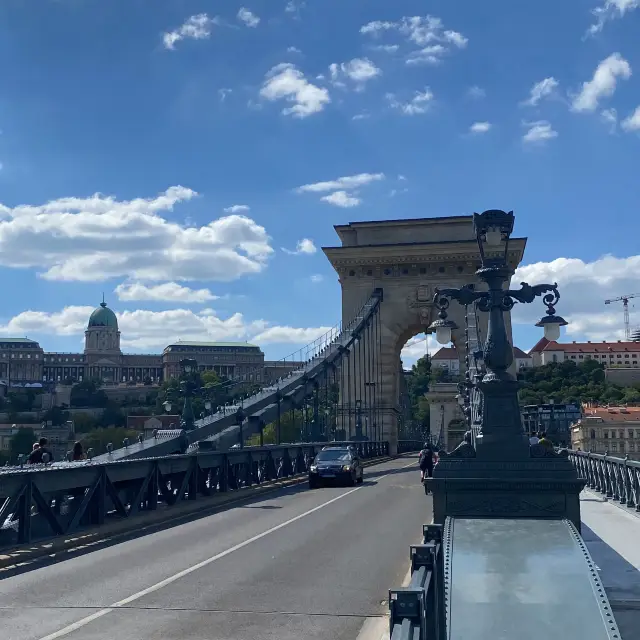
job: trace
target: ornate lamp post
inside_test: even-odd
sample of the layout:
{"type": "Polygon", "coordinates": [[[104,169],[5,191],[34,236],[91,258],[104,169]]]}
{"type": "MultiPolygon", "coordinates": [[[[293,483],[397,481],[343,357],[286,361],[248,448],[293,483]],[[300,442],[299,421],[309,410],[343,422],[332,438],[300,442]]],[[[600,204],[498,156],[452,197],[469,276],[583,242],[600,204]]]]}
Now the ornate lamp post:
{"type": "MultiPolygon", "coordinates": [[[[184,402],[180,424],[181,428],[187,431],[193,430],[195,421],[192,404],[192,398],[198,386],[191,375],[191,374],[197,370],[197,361],[190,359],[184,359],[180,361],[181,370],[187,377],[180,382],[180,390],[184,398],[184,402]]],[[[166,401],[162,404],[166,412],[170,413],[172,406],[170,402],[166,401]]]]}
{"type": "Polygon", "coordinates": [[[430,326],[440,344],[451,342],[451,331],[459,328],[446,314],[452,299],[465,306],[475,303],[479,310],[489,314],[486,340],[481,353],[487,372],[473,383],[483,395],[481,432],[475,437],[475,447],[467,440],[451,453],[442,453],[433,478],[435,522],[444,522],[444,516],[567,517],[580,527],[578,494],[583,485],[564,452],[558,454],[539,445],[530,445],[522,426],[518,397],[519,383],[508,370],[514,359],[513,350],[508,338],[504,316],[517,303],[531,303],[540,295],[547,306],[546,316],[535,325],[543,327],[547,339],[556,341],[566,321],[555,313],[555,307],[560,297],[556,284],[522,285],[514,291],[506,286],[513,273],[507,262],[509,240],[514,224],[513,212],[490,210],[473,215],[474,230],[482,263],[476,274],[488,290],[479,291],[468,285],[460,288],[436,290],[433,303],[439,311],[438,318],[430,326]],[[487,257],[487,249],[498,253],[498,257],[487,257]]]}

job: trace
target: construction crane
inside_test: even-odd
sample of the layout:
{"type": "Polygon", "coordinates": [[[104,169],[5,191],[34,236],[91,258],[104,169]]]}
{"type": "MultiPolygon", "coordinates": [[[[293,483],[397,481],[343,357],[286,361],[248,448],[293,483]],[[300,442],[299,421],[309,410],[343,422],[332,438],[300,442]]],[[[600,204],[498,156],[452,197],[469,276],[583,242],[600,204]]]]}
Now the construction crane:
{"type": "Polygon", "coordinates": [[[625,295],[609,300],[605,300],[605,304],[610,304],[616,302],[622,301],[623,305],[624,316],[625,332],[625,339],[628,340],[630,339],[630,324],[628,304],[629,300],[640,296],[637,292],[636,294],[625,295]]]}

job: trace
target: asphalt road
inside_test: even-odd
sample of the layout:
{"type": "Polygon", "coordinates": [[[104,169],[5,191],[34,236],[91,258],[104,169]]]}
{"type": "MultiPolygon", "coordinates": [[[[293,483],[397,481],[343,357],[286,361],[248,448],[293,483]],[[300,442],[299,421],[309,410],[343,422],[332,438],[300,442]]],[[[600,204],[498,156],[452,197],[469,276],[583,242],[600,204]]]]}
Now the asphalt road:
{"type": "Polygon", "coordinates": [[[408,544],[420,542],[422,524],[431,520],[431,501],[421,489],[416,458],[403,458],[365,469],[365,483],[354,488],[324,488],[310,492],[305,485],[275,492],[253,502],[191,522],[0,580],[0,628],[3,640],[103,640],[107,638],[119,640],[356,640],[366,619],[387,614],[388,588],[400,586],[408,570],[408,544]]]}

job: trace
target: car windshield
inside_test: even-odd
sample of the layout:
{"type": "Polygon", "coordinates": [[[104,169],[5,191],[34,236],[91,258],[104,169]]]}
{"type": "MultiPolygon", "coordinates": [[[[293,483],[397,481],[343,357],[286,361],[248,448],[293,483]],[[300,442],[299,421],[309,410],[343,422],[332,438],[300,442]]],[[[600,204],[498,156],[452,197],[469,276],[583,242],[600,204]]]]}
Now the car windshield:
{"type": "Polygon", "coordinates": [[[319,453],[316,458],[316,461],[322,462],[325,461],[351,461],[351,456],[350,452],[342,450],[327,450],[319,453]]]}

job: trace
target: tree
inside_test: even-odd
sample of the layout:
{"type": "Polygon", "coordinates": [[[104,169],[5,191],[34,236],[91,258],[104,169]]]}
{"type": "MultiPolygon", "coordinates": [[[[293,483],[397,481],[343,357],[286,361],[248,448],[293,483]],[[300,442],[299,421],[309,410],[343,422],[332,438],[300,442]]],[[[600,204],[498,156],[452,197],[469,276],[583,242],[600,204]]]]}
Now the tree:
{"type": "Polygon", "coordinates": [[[411,373],[407,378],[407,384],[409,396],[412,418],[422,433],[428,433],[430,428],[429,415],[430,417],[429,404],[425,396],[429,390],[432,379],[440,374],[441,369],[436,367],[432,368],[429,356],[426,355],[421,358],[412,366],[411,373]]]}
{"type": "Polygon", "coordinates": [[[31,428],[24,428],[22,427],[11,437],[9,445],[11,459],[15,461],[20,454],[28,454],[32,451],[33,445],[36,441],[35,431],[31,428]]]}
{"type": "Polygon", "coordinates": [[[86,433],[96,428],[98,423],[96,419],[91,415],[87,413],[80,412],[73,415],[73,419],[74,427],[76,433],[86,433]]]}
{"type": "Polygon", "coordinates": [[[546,404],[552,400],[556,403],[573,403],[594,402],[598,404],[628,402],[640,402],[640,391],[636,394],[632,388],[624,388],[606,381],[604,366],[593,359],[587,359],[579,363],[569,360],[559,363],[551,363],[535,368],[525,370],[521,375],[523,384],[520,394],[520,405],[546,404]]]}
{"type": "Polygon", "coordinates": [[[72,387],[70,395],[71,403],[71,407],[106,407],[108,400],[106,393],[99,388],[100,382],[95,380],[88,379],[80,382],[72,387]]]}

